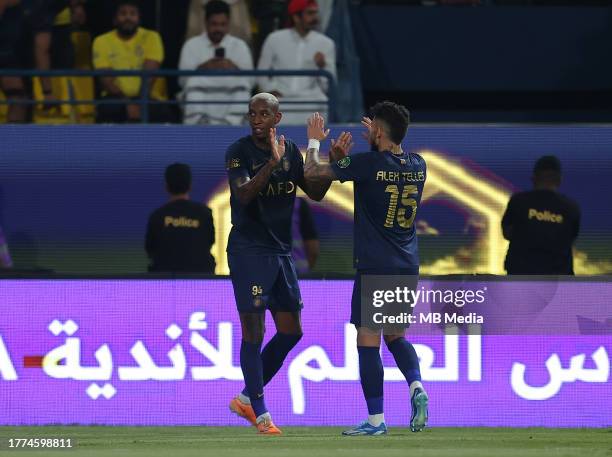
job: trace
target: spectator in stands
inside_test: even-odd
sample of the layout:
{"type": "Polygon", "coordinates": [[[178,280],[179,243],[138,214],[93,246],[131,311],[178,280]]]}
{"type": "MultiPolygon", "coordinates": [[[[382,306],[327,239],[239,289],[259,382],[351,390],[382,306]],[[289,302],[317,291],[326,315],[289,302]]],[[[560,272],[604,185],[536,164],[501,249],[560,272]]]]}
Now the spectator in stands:
{"type": "Polygon", "coordinates": [[[320,244],[312,212],[305,198],[296,198],[292,224],[292,234],[293,238],[292,255],[296,269],[301,274],[308,273],[312,271],[316,265],[320,251],[320,244]]]}
{"type": "MultiPolygon", "coordinates": [[[[280,70],[326,70],[336,77],[335,44],[331,39],[315,30],[319,22],[318,6],[316,0],[290,0],[288,11],[293,28],[280,30],[269,35],[264,43],[258,65],[259,70],[275,69],[280,70]]],[[[328,80],[323,77],[303,77],[290,76],[286,77],[262,77],[259,81],[260,89],[275,94],[283,103],[283,124],[304,124],[310,112],[317,111],[327,116],[327,100],[328,80]],[[313,104],[290,104],[291,101],[313,101],[313,104]]]]}
{"type": "MultiPolygon", "coordinates": [[[[230,34],[243,40],[248,44],[251,42],[251,26],[249,10],[249,6],[246,0],[223,0],[230,6],[230,15],[229,32],[230,34]]],[[[188,13],[186,38],[187,40],[195,36],[198,36],[206,32],[205,10],[208,3],[215,0],[191,0],[188,13]]]]}
{"type": "MultiPolygon", "coordinates": [[[[137,2],[133,0],[120,0],[116,11],[115,20],[116,29],[99,36],[93,42],[93,64],[96,69],[131,70],[158,70],[164,58],[164,51],[162,41],[158,32],[140,27],[140,10],[137,2]]],[[[99,79],[102,87],[102,100],[115,99],[135,100],[140,98],[141,92],[141,79],[136,77],[103,77],[99,79]]],[[[97,107],[97,122],[108,123],[139,122],[141,118],[140,105],[136,102],[121,104],[102,104],[97,107]]],[[[149,98],[155,100],[165,100],[166,96],[163,92],[164,82],[162,78],[149,78],[148,87],[144,89],[149,98]]],[[[171,117],[168,108],[164,105],[151,104],[148,108],[150,122],[169,122],[171,117]]]]}
{"type": "MultiPolygon", "coordinates": [[[[287,8],[288,4],[288,0],[252,0],[250,2],[252,13],[257,25],[257,31],[253,40],[253,53],[258,60],[263,43],[269,34],[280,29],[285,27],[288,21],[288,13],[287,8]]],[[[330,21],[334,4],[334,0],[317,0],[320,20],[317,30],[324,34],[330,21]]]]}
{"type": "MultiPolygon", "coordinates": [[[[78,7],[80,0],[37,0],[40,18],[39,28],[34,37],[35,53],[34,52],[36,69],[47,70],[52,70],[74,69],[75,55],[72,37],[72,10],[78,7]]],[[[35,100],[45,102],[37,106],[33,113],[33,121],[37,123],[59,123],[63,121],[76,120],[74,105],[51,103],[72,98],[78,99],[77,91],[73,87],[69,87],[74,80],[64,76],[59,77],[37,77],[33,79],[32,89],[35,100]]]]}
{"type": "Polygon", "coordinates": [[[510,242],[505,265],[508,274],[517,275],[574,275],[572,247],[579,233],[580,213],[578,205],[569,198],[558,192],[561,181],[561,164],[558,158],[553,156],[543,156],[536,162],[532,178],[534,189],[530,191],[517,193],[510,200],[502,220],[502,228],[504,236],[510,242]]]}
{"type": "Polygon", "coordinates": [[[170,201],[152,213],[148,221],[145,245],[146,252],[151,260],[149,271],[162,272],[191,272],[214,273],[215,261],[210,252],[211,248],[215,241],[215,234],[212,213],[210,209],[202,204],[191,201],[189,196],[192,178],[190,168],[187,164],[175,163],[166,168],[165,174],[166,188],[170,196],[170,201]]]}
{"type": "MultiPolygon", "coordinates": [[[[68,0],[31,0],[26,2],[21,0],[0,0],[0,67],[9,69],[34,68],[38,70],[47,70],[51,68],[51,59],[55,56],[52,52],[62,48],[62,45],[51,49],[51,36],[54,25],[54,19],[59,12],[68,6],[68,0]]],[[[0,88],[8,99],[17,101],[29,98],[29,84],[25,84],[23,77],[0,77],[0,88]]],[[[28,117],[28,106],[20,103],[14,103],[9,106],[7,116],[8,122],[25,122],[28,117]]],[[[55,100],[51,86],[51,77],[36,78],[36,84],[39,79],[42,84],[42,94],[41,99],[48,102],[55,100]]]]}
{"type": "Polygon", "coordinates": [[[8,248],[7,242],[1,227],[0,225],[0,269],[5,268],[12,268],[13,264],[8,248]]]}
{"type": "MultiPolygon", "coordinates": [[[[250,50],[244,41],[228,34],[230,19],[230,6],[222,0],[211,0],[205,6],[206,32],[190,39],[184,44],[181,54],[179,66],[180,70],[253,70],[253,62],[250,50]]],[[[184,110],[184,124],[215,124],[238,125],[245,121],[243,102],[250,98],[254,78],[238,76],[217,77],[211,76],[182,77],[179,81],[184,90],[183,97],[188,101],[220,100],[237,103],[225,105],[213,104],[186,104],[184,110]]]]}

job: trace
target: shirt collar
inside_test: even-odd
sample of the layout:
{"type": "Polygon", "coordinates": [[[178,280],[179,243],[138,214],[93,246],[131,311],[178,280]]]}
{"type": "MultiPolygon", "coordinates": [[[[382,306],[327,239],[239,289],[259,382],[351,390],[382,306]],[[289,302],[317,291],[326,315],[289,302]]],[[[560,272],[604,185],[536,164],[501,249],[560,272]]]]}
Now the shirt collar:
{"type": "Polygon", "coordinates": [[[291,28],[291,31],[296,39],[299,40],[307,41],[312,35],[313,31],[309,31],[307,35],[303,37],[299,34],[295,28],[291,28]]]}
{"type": "Polygon", "coordinates": [[[227,33],[219,43],[218,45],[214,45],[208,36],[207,32],[205,30],[202,35],[203,38],[206,42],[207,46],[208,46],[214,49],[214,48],[219,47],[224,47],[225,44],[229,35],[227,33]]]}

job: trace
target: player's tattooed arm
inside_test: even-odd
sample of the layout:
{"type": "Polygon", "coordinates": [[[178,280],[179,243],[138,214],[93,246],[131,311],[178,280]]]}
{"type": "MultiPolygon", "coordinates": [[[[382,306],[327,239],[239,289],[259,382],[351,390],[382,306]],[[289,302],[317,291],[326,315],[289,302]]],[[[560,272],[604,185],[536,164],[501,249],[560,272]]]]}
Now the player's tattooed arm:
{"type": "Polygon", "coordinates": [[[331,165],[333,163],[347,156],[353,145],[351,132],[343,132],[337,140],[331,140],[332,145],[329,155],[329,163],[322,162],[319,155],[319,150],[315,148],[309,148],[307,152],[304,175],[306,184],[314,188],[324,189],[323,196],[333,181],[338,179],[331,165]]]}
{"type": "Polygon", "coordinates": [[[272,128],[270,131],[271,157],[265,165],[263,165],[252,179],[247,176],[240,177],[231,181],[231,186],[234,193],[240,202],[244,205],[249,203],[256,198],[260,191],[262,191],[267,184],[274,169],[277,167],[285,153],[285,139],[282,134],[277,141],[276,134],[276,129],[272,128]]]}
{"type": "MultiPolygon", "coordinates": [[[[332,146],[329,155],[329,163],[322,163],[319,154],[319,148],[308,147],[304,169],[304,181],[301,186],[310,198],[316,201],[322,200],[330,186],[333,180],[337,178],[330,164],[345,157],[353,146],[351,134],[343,131],[338,140],[331,140],[332,146]]],[[[321,142],[325,140],[329,134],[329,129],[325,130],[323,117],[316,113],[308,119],[308,138],[321,142]]]]}

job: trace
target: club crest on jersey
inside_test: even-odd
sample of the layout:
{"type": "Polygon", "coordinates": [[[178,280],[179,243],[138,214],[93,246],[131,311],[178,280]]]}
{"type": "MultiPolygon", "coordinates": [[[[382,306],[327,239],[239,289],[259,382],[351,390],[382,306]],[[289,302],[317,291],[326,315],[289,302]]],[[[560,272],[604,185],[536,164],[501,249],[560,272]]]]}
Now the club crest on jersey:
{"type": "Polygon", "coordinates": [[[262,306],[263,302],[262,296],[263,292],[263,288],[262,287],[257,285],[253,285],[251,289],[253,297],[253,306],[257,308],[262,306]]]}
{"type": "Polygon", "coordinates": [[[348,156],[341,159],[337,162],[338,166],[343,169],[348,167],[349,166],[351,162],[351,158],[348,156]]]}
{"type": "Polygon", "coordinates": [[[290,161],[285,155],[282,160],[282,167],[285,172],[288,172],[290,169],[290,161]]]}
{"type": "Polygon", "coordinates": [[[227,162],[227,169],[231,169],[238,168],[241,166],[240,159],[238,158],[233,158],[227,162]]]}

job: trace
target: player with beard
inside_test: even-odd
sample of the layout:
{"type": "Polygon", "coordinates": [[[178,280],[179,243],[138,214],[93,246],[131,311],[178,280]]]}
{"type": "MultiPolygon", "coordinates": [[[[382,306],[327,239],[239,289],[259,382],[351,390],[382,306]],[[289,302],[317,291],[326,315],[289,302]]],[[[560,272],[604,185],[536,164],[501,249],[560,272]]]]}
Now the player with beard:
{"type": "MultiPolygon", "coordinates": [[[[231,191],[232,226],[227,247],[229,268],[242,329],[240,360],[246,387],[230,404],[230,410],[254,424],[260,434],[281,434],[274,424],[264,401],[264,387],[280,369],[289,351],[298,343],[302,336],[301,319],[302,300],[295,267],[290,254],[292,246],[292,217],[297,188],[301,188],[311,199],[318,201],[323,198],[331,183],[305,181],[303,158],[296,144],[282,136],[277,138],[276,127],[282,118],[277,97],[268,93],[259,93],[250,100],[248,117],[252,133],[231,144],[226,153],[226,165],[231,191]],[[277,332],[262,350],[266,308],[271,311],[277,332]]],[[[349,142],[339,139],[332,149],[332,155],[345,155],[348,151],[349,142]]]]}
{"type": "MultiPolygon", "coordinates": [[[[144,28],[140,26],[140,10],[137,2],[133,0],[119,0],[114,20],[115,29],[99,36],[93,42],[93,64],[96,69],[105,70],[158,70],[164,58],[164,51],[162,41],[158,32],[144,28]]],[[[103,99],[139,99],[141,94],[141,79],[137,77],[115,77],[109,76],[100,78],[103,99]]],[[[127,103],[125,104],[102,104],[97,106],[97,123],[107,123],[139,122],[141,118],[140,107],[139,103],[127,103]]],[[[149,105],[150,117],[151,122],[165,122],[169,120],[168,109],[162,105],[149,105]]],[[[149,78],[146,93],[151,99],[162,100],[166,98],[159,84],[155,84],[156,78],[149,78]]]]}
{"type": "Polygon", "coordinates": [[[354,181],[354,262],[357,272],[352,296],[351,321],[356,327],[361,383],[368,410],[368,420],[342,434],[351,436],[366,435],[383,435],[387,433],[383,410],[383,368],[380,352],[381,333],[400,370],[406,379],[410,392],[411,417],[410,427],[413,432],[421,431],[428,422],[428,397],[422,386],[418,357],[412,344],[405,339],[406,326],[378,327],[363,310],[372,310],[367,304],[362,309],[361,292],[363,281],[376,281],[371,276],[391,277],[415,287],[419,269],[418,246],[414,221],[423,191],[426,177],[426,163],[420,155],[403,151],[401,144],[406,134],[409,123],[409,112],[405,107],[391,102],[380,102],[371,109],[372,118],[365,117],[362,123],[367,129],[367,137],[373,151],[345,156],[333,164],[321,163],[318,157],[319,142],[325,140],[329,132],[324,127],[323,118],[316,112],[308,121],[309,144],[305,166],[305,179],[328,186],[333,180],[354,181]]]}

